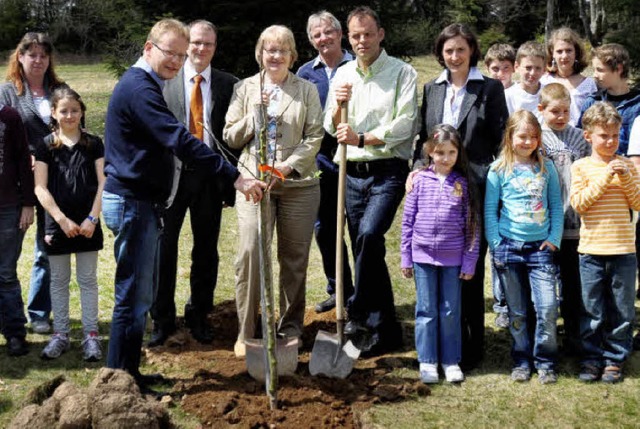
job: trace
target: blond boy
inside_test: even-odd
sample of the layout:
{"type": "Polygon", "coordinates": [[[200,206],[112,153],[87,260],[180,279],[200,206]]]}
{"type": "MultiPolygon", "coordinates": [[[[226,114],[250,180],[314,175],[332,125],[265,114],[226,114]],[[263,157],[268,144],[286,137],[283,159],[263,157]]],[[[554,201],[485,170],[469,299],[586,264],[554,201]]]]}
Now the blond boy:
{"type": "Polygon", "coordinates": [[[520,46],[517,52],[515,66],[515,71],[519,74],[520,78],[519,83],[505,90],[505,95],[509,114],[513,114],[516,110],[526,110],[531,112],[541,121],[541,114],[538,109],[540,91],[542,86],[540,80],[545,70],[546,52],[544,46],[536,42],[527,42],[520,46]]]}

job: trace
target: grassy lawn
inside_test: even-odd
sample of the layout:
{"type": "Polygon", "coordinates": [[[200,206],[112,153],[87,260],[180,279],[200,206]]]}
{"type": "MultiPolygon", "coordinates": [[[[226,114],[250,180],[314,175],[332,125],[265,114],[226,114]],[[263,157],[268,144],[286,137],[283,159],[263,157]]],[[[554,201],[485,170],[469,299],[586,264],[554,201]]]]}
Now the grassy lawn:
{"type": "MultiPolygon", "coordinates": [[[[553,427],[557,428],[592,427],[638,427],[640,420],[640,355],[634,354],[625,369],[625,382],[614,386],[581,384],[576,380],[577,364],[573,359],[563,358],[560,365],[560,379],[558,385],[542,386],[534,380],[524,384],[515,384],[509,380],[510,362],[509,352],[510,340],[508,333],[494,328],[491,310],[491,294],[489,285],[485,288],[486,306],[486,358],[481,368],[467,374],[467,379],[461,386],[435,385],[430,396],[409,401],[374,407],[365,418],[369,427],[409,428],[426,427],[553,427]]],[[[81,335],[78,285],[72,280],[71,291],[72,349],[57,361],[41,361],[38,356],[48,337],[29,333],[32,350],[26,357],[8,358],[5,353],[4,339],[0,337],[0,427],[5,427],[20,407],[27,392],[36,385],[61,373],[78,384],[86,386],[102,363],[88,364],[81,359],[80,341],[81,335]]],[[[87,126],[91,132],[102,136],[107,103],[115,81],[99,64],[91,65],[63,65],[58,67],[59,75],[82,95],[88,107],[87,126]]],[[[399,266],[400,210],[387,237],[387,261],[392,277],[398,314],[407,328],[413,329],[414,281],[401,279],[399,266]]],[[[234,210],[228,208],[224,213],[219,249],[221,261],[215,302],[233,299],[234,278],[233,265],[237,236],[237,224],[234,210]]],[[[106,337],[113,305],[114,261],[112,251],[113,237],[105,228],[105,249],[100,253],[99,268],[101,333],[106,337]]],[[[188,226],[183,232],[178,273],[177,302],[179,315],[187,297],[189,275],[191,235],[188,226]]],[[[308,279],[307,304],[312,305],[325,297],[324,282],[319,253],[313,244],[308,279]]],[[[33,252],[33,236],[36,228],[31,228],[26,237],[19,265],[19,273],[26,302],[33,252]]],[[[419,73],[421,84],[438,75],[440,68],[432,58],[415,58],[412,63],[419,73]]],[[[198,423],[177,408],[170,411],[182,427],[197,427],[198,423]]],[[[398,375],[404,377],[418,377],[415,368],[399,369],[398,375]]],[[[0,67],[0,75],[4,76],[4,69],[0,67]]]]}

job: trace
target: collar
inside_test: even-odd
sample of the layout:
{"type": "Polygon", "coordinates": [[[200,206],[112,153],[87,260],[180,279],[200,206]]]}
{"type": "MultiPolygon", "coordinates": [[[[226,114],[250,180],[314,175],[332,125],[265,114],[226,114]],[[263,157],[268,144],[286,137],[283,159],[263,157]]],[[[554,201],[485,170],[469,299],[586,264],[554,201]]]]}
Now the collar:
{"type": "MultiPolygon", "coordinates": [[[[484,81],[484,77],[478,69],[477,67],[471,67],[466,81],[464,86],[470,81],[484,81]]],[[[450,84],[449,77],[449,73],[448,69],[444,69],[438,77],[435,82],[436,84],[445,83],[450,84]]]]}
{"type": "Polygon", "coordinates": [[[146,72],[151,76],[153,80],[157,82],[161,89],[165,88],[164,87],[164,80],[160,78],[145,59],[141,56],[137,61],[132,67],[140,68],[146,72]]]}
{"type": "MultiPolygon", "coordinates": [[[[198,74],[193,66],[190,61],[186,61],[183,68],[185,78],[190,81],[198,74]]],[[[208,65],[203,72],[199,73],[203,78],[206,83],[210,82],[211,74],[211,65],[208,65]]]]}
{"type": "Polygon", "coordinates": [[[378,57],[368,68],[366,73],[361,69],[356,60],[356,71],[362,76],[367,76],[365,75],[371,76],[377,74],[384,66],[388,62],[389,57],[386,53],[385,49],[381,49],[381,51],[378,57]]]}
{"type": "MultiPolygon", "coordinates": [[[[346,50],[342,49],[342,58],[338,63],[336,68],[338,68],[345,63],[354,59],[354,56],[346,50]]],[[[322,60],[319,54],[315,59],[313,63],[313,68],[316,69],[322,67],[326,67],[326,65],[322,60]]]]}

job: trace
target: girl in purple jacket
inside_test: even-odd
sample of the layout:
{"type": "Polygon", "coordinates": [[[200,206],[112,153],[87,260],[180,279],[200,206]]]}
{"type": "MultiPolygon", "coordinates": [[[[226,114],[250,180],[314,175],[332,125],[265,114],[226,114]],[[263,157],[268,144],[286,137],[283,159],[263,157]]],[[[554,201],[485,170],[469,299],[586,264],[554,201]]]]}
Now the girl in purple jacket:
{"type": "Polygon", "coordinates": [[[461,332],[460,309],[461,281],[473,278],[479,247],[476,208],[468,189],[466,161],[457,131],[450,125],[442,124],[434,127],[424,147],[425,158],[429,159],[429,165],[414,176],[412,189],[406,196],[402,225],[401,260],[402,275],[406,278],[415,277],[416,289],[416,311],[415,341],[420,367],[420,378],[423,383],[438,383],[438,364],[441,363],[447,382],[462,382],[464,376],[458,364],[461,358],[461,332]]]}

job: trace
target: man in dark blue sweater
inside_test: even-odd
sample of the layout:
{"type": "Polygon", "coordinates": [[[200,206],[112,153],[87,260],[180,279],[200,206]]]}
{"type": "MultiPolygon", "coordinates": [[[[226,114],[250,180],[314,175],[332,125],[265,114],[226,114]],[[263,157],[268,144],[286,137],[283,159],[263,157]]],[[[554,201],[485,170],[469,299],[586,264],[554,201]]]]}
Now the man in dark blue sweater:
{"type": "Polygon", "coordinates": [[[146,315],[152,305],[154,296],[157,248],[162,230],[162,214],[165,202],[170,193],[173,174],[173,155],[210,173],[218,179],[227,182],[255,202],[260,200],[265,184],[255,179],[242,177],[233,166],[192,135],[189,131],[169,110],[162,94],[164,81],[175,77],[184,63],[189,42],[189,29],[178,20],[166,19],[156,23],[149,33],[142,56],[123,76],[115,88],[108,107],[105,132],[105,173],[107,177],[102,200],[105,224],[115,235],[114,251],[117,264],[115,280],[115,301],[110,336],[107,367],[127,370],[144,390],[159,377],[140,375],[139,368],[146,315]]]}

